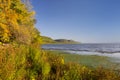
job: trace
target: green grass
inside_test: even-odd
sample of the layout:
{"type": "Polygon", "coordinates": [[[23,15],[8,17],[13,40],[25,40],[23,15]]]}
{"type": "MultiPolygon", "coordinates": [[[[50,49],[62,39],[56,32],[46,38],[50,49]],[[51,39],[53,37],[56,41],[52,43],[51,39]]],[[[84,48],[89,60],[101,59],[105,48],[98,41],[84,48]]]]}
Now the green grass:
{"type": "MultiPolygon", "coordinates": [[[[107,57],[93,56],[88,56],[73,54],[69,54],[65,52],[57,51],[46,51],[39,49],[39,45],[38,47],[34,45],[29,46],[25,45],[6,45],[5,47],[1,45],[2,49],[0,47],[0,80],[120,80],[120,70],[114,70],[114,68],[104,68],[103,66],[99,66],[102,61],[105,65],[105,60],[106,62],[106,64],[111,62],[109,60],[107,57]],[[98,67],[95,68],[95,66],[98,66],[98,67]]],[[[108,64],[107,66],[109,66],[108,64]]]]}
{"type": "Polygon", "coordinates": [[[49,50],[46,52],[51,53],[59,56],[63,56],[64,57],[65,63],[71,62],[76,63],[77,63],[90,67],[96,67],[100,66],[108,68],[112,68],[110,67],[115,68],[119,68],[120,66],[120,64],[115,63],[111,61],[111,58],[103,56],[91,55],[85,55],[71,54],[66,52],[60,51],[49,51],[49,50]]]}

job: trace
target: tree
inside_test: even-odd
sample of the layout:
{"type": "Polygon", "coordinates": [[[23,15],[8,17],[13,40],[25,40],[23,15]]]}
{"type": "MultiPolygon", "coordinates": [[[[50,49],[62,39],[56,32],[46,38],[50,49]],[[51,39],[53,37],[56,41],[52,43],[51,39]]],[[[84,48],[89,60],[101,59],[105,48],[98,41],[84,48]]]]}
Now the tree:
{"type": "Polygon", "coordinates": [[[35,12],[31,10],[31,6],[32,5],[26,5],[25,2],[27,1],[27,4],[28,4],[28,0],[5,0],[0,0],[0,4],[1,2],[0,7],[0,42],[5,43],[12,42],[14,41],[18,43],[29,44],[32,42],[33,42],[33,41],[35,37],[34,35],[37,34],[39,35],[38,32],[35,31],[35,26],[34,28],[35,21],[34,16],[35,12]]]}

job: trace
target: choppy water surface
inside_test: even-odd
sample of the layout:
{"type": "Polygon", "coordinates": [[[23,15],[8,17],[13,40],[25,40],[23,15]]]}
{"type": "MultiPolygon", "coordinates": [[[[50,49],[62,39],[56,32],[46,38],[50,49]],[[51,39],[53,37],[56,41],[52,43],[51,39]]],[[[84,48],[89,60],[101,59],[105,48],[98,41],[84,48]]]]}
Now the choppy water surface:
{"type": "Polygon", "coordinates": [[[114,44],[110,43],[112,44],[51,44],[43,45],[42,47],[43,49],[52,50],[60,50],[71,53],[75,54],[86,55],[93,55],[106,56],[112,58],[117,62],[120,62],[120,43],[118,44],[119,43],[114,44]]]}

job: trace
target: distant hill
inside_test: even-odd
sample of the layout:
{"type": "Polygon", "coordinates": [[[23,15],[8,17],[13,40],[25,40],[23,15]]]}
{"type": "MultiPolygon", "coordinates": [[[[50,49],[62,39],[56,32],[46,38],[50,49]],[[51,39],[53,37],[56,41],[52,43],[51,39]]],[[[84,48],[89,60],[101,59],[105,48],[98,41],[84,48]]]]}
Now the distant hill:
{"type": "Polygon", "coordinates": [[[73,40],[63,39],[57,39],[55,40],[49,37],[43,36],[42,37],[42,43],[45,44],[78,44],[81,43],[73,40]]]}
{"type": "Polygon", "coordinates": [[[81,43],[73,40],[61,39],[55,39],[57,40],[53,40],[56,41],[57,43],[61,43],[70,44],[76,44],[81,43]]]}
{"type": "Polygon", "coordinates": [[[42,43],[45,44],[53,44],[57,42],[55,41],[51,38],[50,37],[42,36],[42,43]]]}

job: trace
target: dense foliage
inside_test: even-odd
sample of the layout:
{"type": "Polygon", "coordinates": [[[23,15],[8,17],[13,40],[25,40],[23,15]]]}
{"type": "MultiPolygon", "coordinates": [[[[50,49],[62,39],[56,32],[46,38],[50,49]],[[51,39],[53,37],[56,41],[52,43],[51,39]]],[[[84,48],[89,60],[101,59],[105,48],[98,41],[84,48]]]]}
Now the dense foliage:
{"type": "Polygon", "coordinates": [[[84,66],[81,65],[76,63],[66,63],[65,64],[64,59],[62,56],[58,56],[49,52],[47,52],[40,50],[35,46],[17,45],[13,45],[15,46],[8,44],[10,45],[0,46],[0,80],[120,80],[120,77],[119,70],[115,71],[114,69],[109,69],[100,67],[96,68],[91,68],[84,66]]]}
{"type": "Polygon", "coordinates": [[[35,12],[34,11],[30,11],[28,8],[30,7],[28,6],[27,6],[24,4],[23,3],[21,0],[0,0],[0,42],[4,43],[15,42],[20,43],[29,44],[34,41],[35,38],[38,37],[38,32],[35,28],[34,25],[35,21],[34,16],[35,12]]]}
{"type": "Polygon", "coordinates": [[[28,2],[28,0],[23,0],[24,1],[19,0],[0,0],[0,80],[120,80],[120,75],[118,71],[115,71],[111,69],[97,68],[93,69],[83,66],[79,65],[81,64],[70,63],[66,63],[64,62],[64,58],[61,56],[54,55],[50,53],[48,53],[40,49],[41,38],[39,34],[39,31],[34,27],[35,21],[34,16],[34,12],[30,9],[31,7],[30,5],[26,5],[25,1],[26,2],[28,2]]]}

